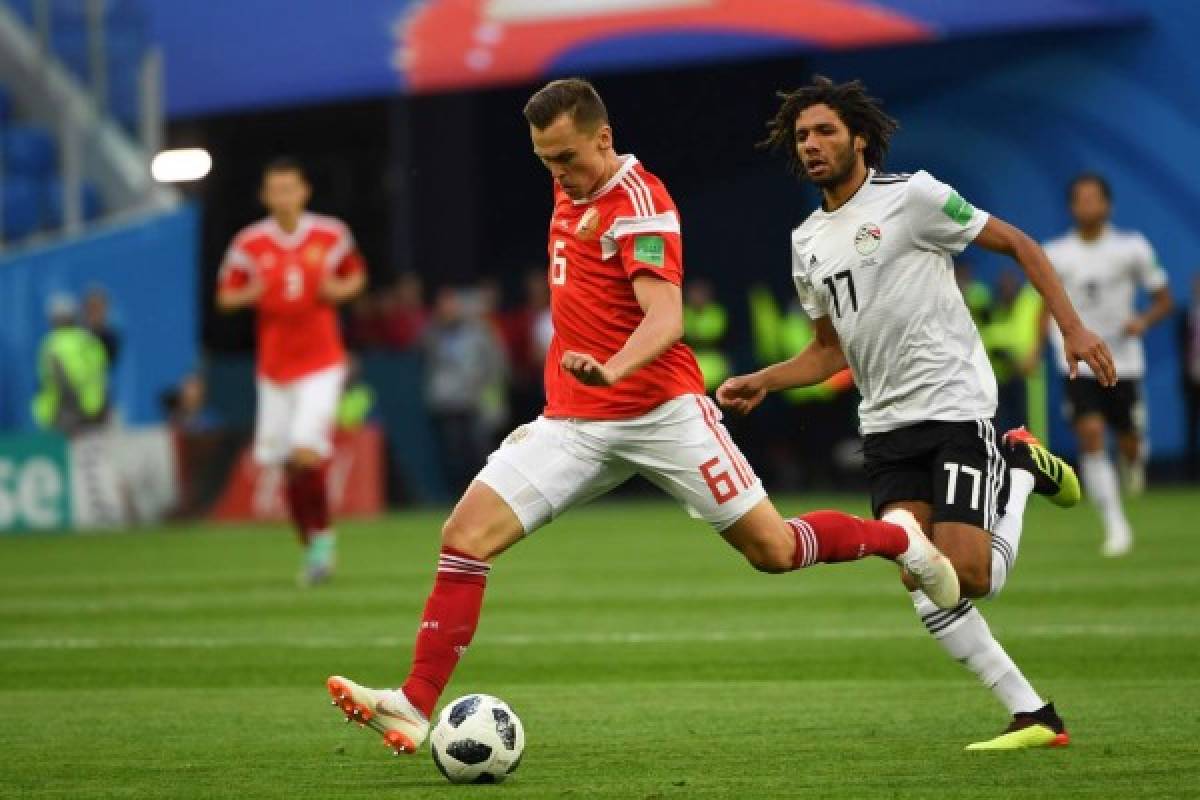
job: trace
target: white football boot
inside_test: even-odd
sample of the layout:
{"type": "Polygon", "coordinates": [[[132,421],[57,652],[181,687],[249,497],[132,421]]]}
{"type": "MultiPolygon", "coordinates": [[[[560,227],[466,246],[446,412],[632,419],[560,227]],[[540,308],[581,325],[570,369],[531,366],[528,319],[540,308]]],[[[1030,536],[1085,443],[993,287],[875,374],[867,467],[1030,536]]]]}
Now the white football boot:
{"type": "Polygon", "coordinates": [[[1106,522],[1106,537],[1101,551],[1104,556],[1110,558],[1118,558],[1128,555],[1133,547],[1133,532],[1128,522],[1123,515],[1119,514],[1106,522]]]}
{"type": "Polygon", "coordinates": [[[430,722],[409,701],[401,690],[367,688],[341,676],[330,676],[326,684],[333,703],[345,714],[347,722],[356,722],[362,727],[370,727],[381,735],[386,746],[393,750],[394,754],[414,753],[427,737],[430,722]]]}
{"type": "Polygon", "coordinates": [[[909,548],[895,560],[918,582],[921,589],[939,609],[951,609],[960,602],[961,596],[957,573],[953,565],[924,534],[914,516],[908,511],[894,508],[883,515],[882,520],[904,528],[909,537],[909,548]]]}

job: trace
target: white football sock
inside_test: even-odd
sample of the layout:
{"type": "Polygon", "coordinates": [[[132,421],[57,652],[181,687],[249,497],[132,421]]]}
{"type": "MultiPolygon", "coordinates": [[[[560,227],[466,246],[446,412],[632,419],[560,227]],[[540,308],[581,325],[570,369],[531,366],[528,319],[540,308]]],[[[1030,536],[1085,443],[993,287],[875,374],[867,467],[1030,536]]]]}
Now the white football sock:
{"type": "Polygon", "coordinates": [[[991,582],[987,598],[994,598],[1005,585],[1009,572],[1013,569],[1018,554],[1021,535],[1023,530],[1023,517],[1027,500],[1034,488],[1035,482],[1034,476],[1024,469],[1010,469],[1009,474],[1009,494],[1004,512],[992,532],[991,545],[991,582]]]}
{"type": "Polygon", "coordinates": [[[1111,461],[1105,451],[1081,454],[1080,465],[1084,488],[1089,497],[1101,513],[1107,533],[1111,537],[1115,533],[1128,531],[1129,526],[1123,510],[1116,473],[1111,461]]]}
{"type": "Polygon", "coordinates": [[[995,639],[983,617],[969,600],[964,600],[951,609],[940,610],[919,590],[911,592],[914,606],[924,625],[950,656],[970,669],[1006,708],[1010,714],[1035,711],[1045,704],[1010,657],[995,639]]]}

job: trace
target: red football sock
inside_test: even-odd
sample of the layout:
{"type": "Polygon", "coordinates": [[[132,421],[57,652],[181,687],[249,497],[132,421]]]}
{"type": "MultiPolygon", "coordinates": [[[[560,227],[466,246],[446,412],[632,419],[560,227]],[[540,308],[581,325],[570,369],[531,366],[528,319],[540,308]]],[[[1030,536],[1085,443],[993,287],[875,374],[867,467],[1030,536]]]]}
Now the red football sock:
{"type": "Polygon", "coordinates": [[[833,563],[856,560],[872,554],[894,560],[909,547],[908,536],[904,529],[891,523],[864,519],[837,511],[815,511],[787,521],[796,538],[796,550],[793,560],[794,568],[799,569],[818,563],[833,563]]]}
{"type": "Polygon", "coordinates": [[[298,539],[302,545],[307,545],[311,528],[309,520],[309,505],[306,495],[306,485],[302,471],[289,468],[285,472],[284,498],[287,509],[298,539]]]}
{"type": "Polygon", "coordinates": [[[451,548],[443,547],[433,588],[427,601],[416,641],[411,671],[402,688],[409,701],[428,718],[432,716],[434,708],[461,656],[473,638],[479,618],[490,565],[451,548]]]}
{"type": "Polygon", "coordinates": [[[304,492],[307,505],[307,521],[309,535],[326,531],[330,526],[330,516],[326,483],[326,470],[324,465],[302,469],[301,473],[305,488],[304,492]]]}

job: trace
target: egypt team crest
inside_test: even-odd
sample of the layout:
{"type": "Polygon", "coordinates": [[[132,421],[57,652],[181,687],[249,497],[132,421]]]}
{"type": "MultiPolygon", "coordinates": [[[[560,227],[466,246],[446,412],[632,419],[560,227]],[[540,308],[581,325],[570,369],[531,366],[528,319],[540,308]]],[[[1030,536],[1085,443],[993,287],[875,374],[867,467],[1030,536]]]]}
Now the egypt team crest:
{"type": "Polygon", "coordinates": [[[865,256],[871,254],[877,250],[880,244],[882,234],[880,228],[873,223],[866,223],[859,227],[855,235],[854,242],[855,248],[860,254],[865,256]]]}

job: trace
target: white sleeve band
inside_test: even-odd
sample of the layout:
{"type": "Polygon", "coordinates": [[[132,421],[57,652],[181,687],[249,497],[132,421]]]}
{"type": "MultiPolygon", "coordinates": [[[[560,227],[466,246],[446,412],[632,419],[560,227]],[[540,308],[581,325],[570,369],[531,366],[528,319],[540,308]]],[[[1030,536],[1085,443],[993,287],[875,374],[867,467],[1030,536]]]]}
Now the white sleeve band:
{"type": "Polygon", "coordinates": [[[677,213],[673,210],[651,216],[627,217],[617,217],[601,238],[602,258],[606,260],[614,256],[619,250],[619,239],[626,236],[642,234],[668,233],[679,234],[681,230],[677,213]]]}

